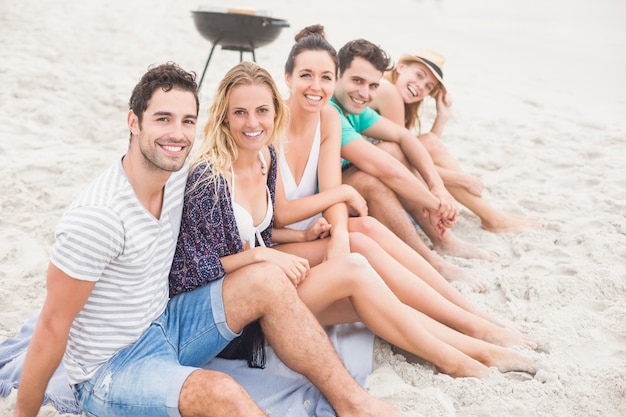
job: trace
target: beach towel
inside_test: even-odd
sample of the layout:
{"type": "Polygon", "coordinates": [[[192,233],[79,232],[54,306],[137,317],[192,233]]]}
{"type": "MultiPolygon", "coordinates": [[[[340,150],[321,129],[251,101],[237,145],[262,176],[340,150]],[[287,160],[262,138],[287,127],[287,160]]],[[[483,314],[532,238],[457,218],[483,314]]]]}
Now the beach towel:
{"type": "MultiPolygon", "coordinates": [[[[225,372],[237,380],[248,392],[266,414],[274,416],[295,417],[332,417],[336,416],[332,408],[316,387],[303,376],[291,370],[280,361],[272,349],[268,347],[266,352],[267,356],[265,369],[249,368],[245,360],[232,360],[216,358],[207,364],[204,368],[225,372]]],[[[372,370],[374,336],[361,322],[327,327],[327,332],[335,348],[350,373],[363,386],[366,378],[372,370]]],[[[0,343],[0,396],[8,396],[18,385],[26,353],[39,313],[39,311],[24,324],[18,335],[0,343]]],[[[62,414],[82,414],[81,410],[75,399],[63,367],[59,365],[48,385],[43,404],[49,403],[62,414]]]]}

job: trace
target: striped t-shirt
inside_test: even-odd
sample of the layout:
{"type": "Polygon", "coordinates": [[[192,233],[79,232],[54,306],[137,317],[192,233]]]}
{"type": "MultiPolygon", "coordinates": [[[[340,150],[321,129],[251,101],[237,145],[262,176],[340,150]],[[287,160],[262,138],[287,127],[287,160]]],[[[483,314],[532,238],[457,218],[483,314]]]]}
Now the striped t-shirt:
{"type": "Polygon", "coordinates": [[[179,231],[184,190],[188,171],[187,167],[171,175],[166,185],[160,219],[155,218],[138,200],[123,170],[120,160],[95,180],[75,201],[61,219],[55,231],[56,240],[52,250],[51,262],[67,274],[76,279],[96,282],[92,293],[72,324],[64,358],[64,363],[70,383],[74,384],[90,379],[99,367],[120,349],[133,343],[164,310],[168,300],[168,278],[179,231]]]}

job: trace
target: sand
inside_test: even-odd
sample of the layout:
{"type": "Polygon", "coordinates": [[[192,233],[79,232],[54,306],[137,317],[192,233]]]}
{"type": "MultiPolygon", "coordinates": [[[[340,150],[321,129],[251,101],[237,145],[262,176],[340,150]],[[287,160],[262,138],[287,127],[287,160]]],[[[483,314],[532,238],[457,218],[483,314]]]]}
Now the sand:
{"type": "MultiPolygon", "coordinates": [[[[448,258],[492,286],[490,292],[478,294],[459,284],[458,288],[480,307],[500,317],[516,321],[547,345],[549,351],[529,353],[539,361],[542,370],[535,376],[497,373],[485,380],[455,379],[436,373],[430,365],[409,362],[383,342],[376,343],[375,370],[366,383],[371,393],[399,405],[409,416],[550,416],[577,417],[626,415],[626,174],[626,98],[626,5],[619,0],[471,1],[398,0],[371,7],[368,2],[344,1],[291,2],[286,0],[237,2],[237,6],[261,9],[290,23],[275,42],[256,51],[257,62],[272,72],[283,89],[282,68],[296,31],[308,24],[324,23],[328,38],[337,48],[352,38],[363,37],[381,45],[392,57],[428,46],[446,54],[445,80],[455,102],[453,117],[445,131],[444,140],[467,171],[481,177],[486,186],[485,198],[501,209],[541,219],[542,228],[521,234],[493,234],[480,229],[478,219],[465,209],[455,230],[459,237],[500,254],[496,262],[448,258]]],[[[201,6],[226,7],[226,2],[119,0],[92,2],[5,0],[0,3],[0,162],[2,181],[0,231],[0,340],[13,336],[45,297],[45,274],[55,223],[77,193],[126,149],[128,136],[125,121],[129,92],[148,65],[173,60],[185,68],[201,73],[211,45],[197,33],[189,12],[201,6]]],[[[201,126],[217,80],[240,59],[235,52],[216,50],[202,88],[201,126]]],[[[9,415],[15,403],[15,393],[0,402],[0,416],[9,415]]],[[[39,416],[58,416],[50,406],[43,408],[39,416]]]]}

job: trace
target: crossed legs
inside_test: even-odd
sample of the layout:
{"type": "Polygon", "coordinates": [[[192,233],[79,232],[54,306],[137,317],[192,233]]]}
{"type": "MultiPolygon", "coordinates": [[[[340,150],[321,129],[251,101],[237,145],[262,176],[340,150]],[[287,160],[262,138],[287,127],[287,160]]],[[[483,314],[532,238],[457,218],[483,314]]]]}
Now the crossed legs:
{"type": "Polygon", "coordinates": [[[363,256],[354,253],[344,257],[333,258],[318,265],[311,269],[308,277],[298,287],[298,293],[302,299],[324,325],[360,320],[364,322],[369,329],[385,340],[434,364],[439,370],[452,376],[463,376],[484,377],[489,375],[492,366],[504,371],[515,370],[532,371],[534,364],[532,360],[512,350],[465,335],[442,324],[403,303],[388,287],[363,256]]]}
{"type": "Polygon", "coordinates": [[[438,136],[430,133],[417,136],[430,154],[446,187],[456,200],[474,213],[480,218],[482,227],[486,230],[493,232],[521,232],[530,228],[537,227],[538,223],[534,220],[523,217],[502,212],[490,205],[481,195],[483,186],[479,179],[465,173],[438,136]]]}
{"type": "Polygon", "coordinates": [[[475,291],[484,291],[487,287],[484,281],[476,279],[457,266],[447,261],[435,251],[431,250],[422,239],[407,212],[394,192],[378,179],[352,166],[343,176],[343,182],[352,186],[360,193],[367,202],[369,215],[375,218],[407,245],[415,251],[444,277],[450,281],[458,281],[466,283],[475,291]]]}

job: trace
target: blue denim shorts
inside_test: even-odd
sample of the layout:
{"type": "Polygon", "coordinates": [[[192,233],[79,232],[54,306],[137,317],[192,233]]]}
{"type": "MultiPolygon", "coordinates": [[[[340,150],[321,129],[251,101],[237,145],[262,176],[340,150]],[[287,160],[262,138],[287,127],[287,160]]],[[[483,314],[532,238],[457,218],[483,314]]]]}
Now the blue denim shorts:
{"type": "Polygon", "coordinates": [[[88,416],[105,417],[179,417],[178,402],[181,389],[189,374],[209,362],[233,339],[238,335],[230,330],[226,323],[222,294],[222,278],[196,290],[175,296],[169,302],[164,312],[142,335],[135,343],[121,350],[100,367],[92,379],[73,386],[74,393],[83,410],[88,416]]]}

